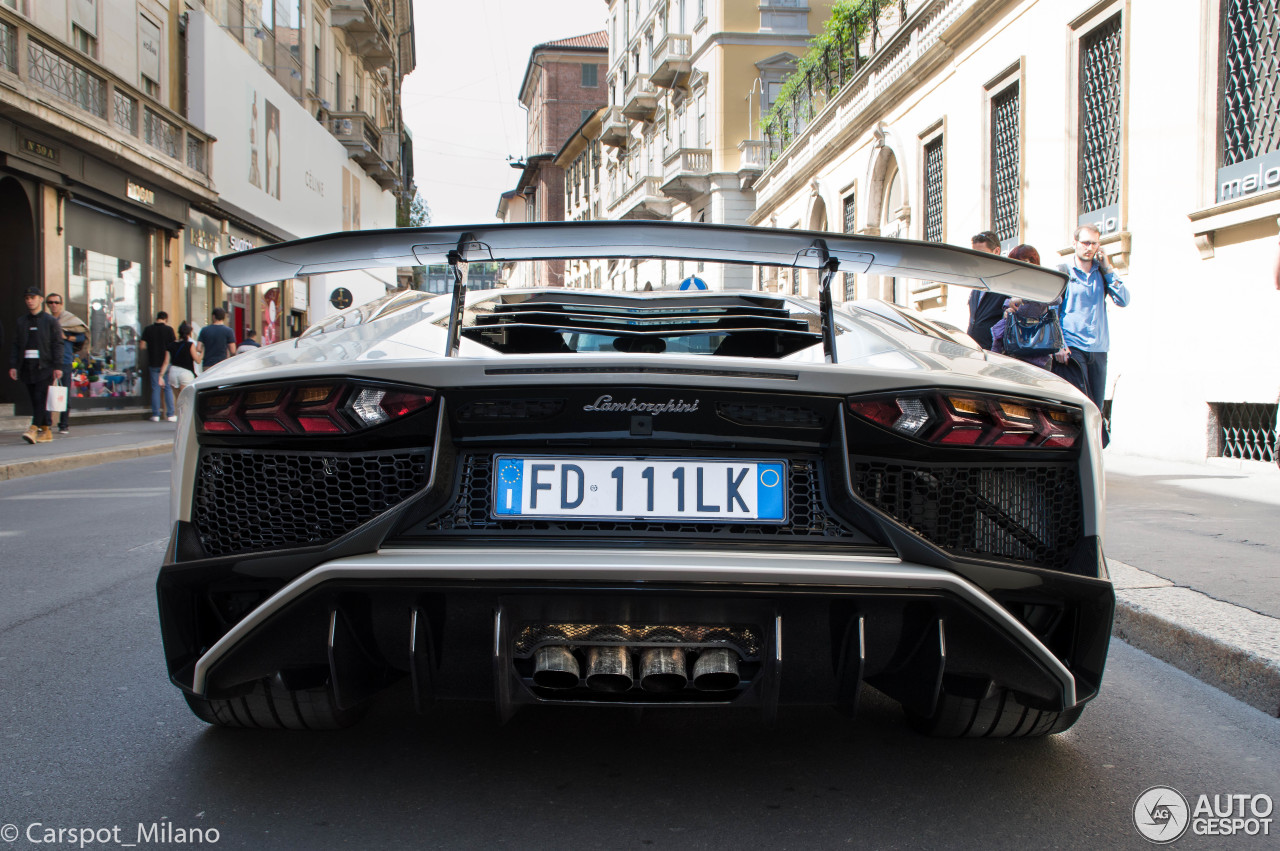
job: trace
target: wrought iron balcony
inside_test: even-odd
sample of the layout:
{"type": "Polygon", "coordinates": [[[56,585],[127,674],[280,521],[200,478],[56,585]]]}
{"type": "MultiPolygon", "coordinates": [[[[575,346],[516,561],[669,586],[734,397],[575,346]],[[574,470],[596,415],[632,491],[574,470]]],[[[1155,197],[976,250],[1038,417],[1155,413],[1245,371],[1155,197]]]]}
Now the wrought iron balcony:
{"type": "Polygon", "coordinates": [[[602,128],[600,140],[602,144],[612,147],[626,148],[630,135],[629,126],[619,106],[610,106],[602,117],[602,128]]]}
{"type": "Polygon", "coordinates": [[[613,217],[621,219],[657,220],[670,218],[674,203],[662,193],[661,186],[662,178],[655,176],[646,176],[640,178],[620,197],[610,204],[609,210],[613,217]]]}
{"type": "Polygon", "coordinates": [[[638,121],[650,121],[654,117],[657,107],[657,96],[648,75],[637,74],[628,81],[624,91],[624,100],[621,111],[626,118],[638,121]]]}
{"type": "Polygon", "coordinates": [[[681,148],[676,150],[664,160],[664,172],[661,190],[665,195],[688,204],[710,191],[711,153],[710,149],[699,149],[681,148]]]}
{"type": "Polygon", "coordinates": [[[687,81],[692,70],[691,53],[691,35],[669,34],[656,47],[653,54],[654,64],[650,79],[655,86],[672,88],[687,81]]]}
{"type": "Polygon", "coordinates": [[[357,162],[384,189],[393,188],[400,183],[398,170],[399,158],[399,147],[397,135],[380,129],[372,117],[360,112],[330,113],[328,125],[331,132],[346,148],[349,158],[357,162]]]}
{"type": "Polygon", "coordinates": [[[393,42],[393,27],[380,0],[333,0],[331,8],[331,24],[343,30],[346,35],[348,46],[360,56],[366,67],[371,72],[391,64],[394,57],[393,42]]]}
{"type": "Polygon", "coordinates": [[[74,134],[94,143],[93,130],[99,134],[103,145],[125,145],[151,161],[163,163],[181,175],[207,185],[210,172],[213,140],[185,119],[116,76],[95,61],[53,41],[4,8],[0,12],[0,85],[32,100],[47,100],[86,129],[74,134]]]}

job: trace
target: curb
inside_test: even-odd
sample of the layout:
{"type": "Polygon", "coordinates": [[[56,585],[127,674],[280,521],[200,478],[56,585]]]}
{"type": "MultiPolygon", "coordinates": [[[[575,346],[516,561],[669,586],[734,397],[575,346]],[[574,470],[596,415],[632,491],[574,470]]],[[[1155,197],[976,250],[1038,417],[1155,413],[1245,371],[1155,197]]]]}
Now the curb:
{"type": "Polygon", "coordinates": [[[75,469],[109,462],[162,454],[172,451],[173,442],[171,439],[160,442],[124,446],[95,451],[0,464],[0,481],[22,478],[41,474],[75,469]]]}
{"type": "Polygon", "coordinates": [[[1125,564],[1108,559],[1117,599],[1113,636],[1274,717],[1280,717],[1280,620],[1228,603],[1125,564]]]}

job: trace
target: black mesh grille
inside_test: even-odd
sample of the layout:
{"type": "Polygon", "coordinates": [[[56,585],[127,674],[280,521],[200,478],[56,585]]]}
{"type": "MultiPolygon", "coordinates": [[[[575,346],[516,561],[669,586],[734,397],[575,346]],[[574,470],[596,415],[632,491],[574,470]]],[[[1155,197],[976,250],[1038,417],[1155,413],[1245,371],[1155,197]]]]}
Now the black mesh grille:
{"type": "Polygon", "coordinates": [[[823,423],[823,416],[818,412],[808,407],[773,405],[745,405],[726,403],[721,403],[716,407],[719,414],[729,420],[738,424],[812,428],[820,427],[823,423]]]}
{"type": "Polygon", "coordinates": [[[1226,0],[1222,31],[1222,142],[1221,165],[1228,166],[1280,150],[1280,0],[1226,0]]]}
{"type": "Polygon", "coordinates": [[[1255,461],[1273,462],[1277,460],[1277,405],[1261,403],[1211,403],[1210,407],[1217,423],[1219,443],[1217,456],[1255,461]]]}
{"type": "Polygon", "coordinates": [[[1019,122],[1019,87],[1014,84],[991,100],[991,129],[992,135],[991,158],[991,204],[994,222],[994,231],[1002,243],[1019,238],[1020,133],[1019,122]]]}
{"type": "Polygon", "coordinates": [[[1093,30],[1080,43],[1080,139],[1079,210],[1080,214],[1091,213],[1119,202],[1120,119],[1121,113],[1121,18],[1119,14],[1093,30]]]}
{"type": "Polygon", "coordinates": [[[325,543],[340,536],[404,500],[426,484],[428,457],[426,450],[368,453],[301,453],[230,449],[205,449],[199,459],[193,508],[194,519],[203,546],[210,556],[325,543]]]}
{"type": "Polygon", "coordinates": [[[939,136],[924,147],[925,173],[925,201],[924,240],[931,242],[942,242],[944,233],[943,224],[943,138],[939,136]]]}
{"type": "Polygon", "coordinates": [[[920,466],[870,459],[853,459],[851,465],[854,489],[860,497],[952,555],[1006,559],[1045,567],[1064,568],[1083,533],[1082,500],[1075,463],[965,466],[920,466]]]}
{"type": "Polygon", "coordinates": [[[720,523],[684,523],[677,521],[625,521],[521,519],[492,517],[492,456],[488,454],[468,454],[461,457],[458,497],[452,508],[419,526],[411,534],[512,534],[546,532],[564,534],[655,534],[667,537],[685,535],[702,539],[727,535],[758,538],[856,539],[861,537],[825,510],[821,497],[816,461],[810,459],[790,460],[789,522],[782,524],[720,523]]]}

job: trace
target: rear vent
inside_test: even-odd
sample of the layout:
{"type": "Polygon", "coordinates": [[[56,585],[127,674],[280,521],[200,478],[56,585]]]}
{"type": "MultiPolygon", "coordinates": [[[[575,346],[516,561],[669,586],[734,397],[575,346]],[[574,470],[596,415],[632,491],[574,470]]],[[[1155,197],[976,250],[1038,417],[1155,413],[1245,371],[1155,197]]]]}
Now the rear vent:
{"type": "Polygon", "coordinates": [[[471,422],[492,422],[516,420],[531,420],[548,419],[561,413],[565,403],[563,399],[540,400],[536,399],[509,399],[507,400],[490,400],[469,402],[462,405],[458,410],[457,416],[460,421],[471,422]]]}
{"type": "Polygon", "coordinates": [[[719,403],[717,409],[719,415],[736,424],[764,426],[805,428],[820,428],[823,424],[823,418],[818,412],[809,408],[796,406],[750,405],[719,403]]]}
{"type": "Polygon", "coordinates": [[[426,484],[428,457],[426,450],[369,453],[289,452],[206,448],[199,458],[193,507],[193,519],[206,553],[215,556],[328,543],[404,500],[426,484]]]}
{"type": "Polygon", "coordinates": [[[850,467],[855,494],[940,548],[958,557],[995,558],[1060,569],[1067,566],[1075,546],[1083,534],[1083,509],[1077,469],[1074,463],[954,465],[919,466],[875,459],[852,458],[850,467]]]}

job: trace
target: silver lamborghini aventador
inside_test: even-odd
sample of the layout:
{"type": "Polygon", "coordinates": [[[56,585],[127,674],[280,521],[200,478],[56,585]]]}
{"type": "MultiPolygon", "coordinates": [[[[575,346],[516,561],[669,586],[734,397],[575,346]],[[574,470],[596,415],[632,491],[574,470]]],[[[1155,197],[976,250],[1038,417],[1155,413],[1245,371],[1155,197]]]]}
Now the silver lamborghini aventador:
{"type": "Polygon", "coordinates": [[[490,703],[504,719],[524,705],[754,707],[771,719],[781,704],[827,704],[852,715],[866,686],[897,700],[918,730],[938,736],[1038,736],[1068,729],[1099,690],[1115,604],[1103,557],[1099,412],[1079,392],[1046,371],[977,349],[964,335],[884,302],[832,304],[831,289],[838,273],[896,275],[1050,301],[1064,289],[1060,273],[959,247],[826,233],[671,223],[605,222],[347,232],[220,257],[218,271],[231,287],[363,267],[450,264],[453,293],[402,292],[340,313],[293,339],[224,361],[182,393],[174,469],[171,540],[157,584],[168,673],[197,716],[217,726],[316,729],[352,724],[377,693],[402,679],[420,711],[439,699],[490,703]],[[818,302],[751,289],[630,292],[561,288],[466,291],[467,263],[555,261],[620,266],[697,263],[798,271],[819,282],[818,302]]]}

